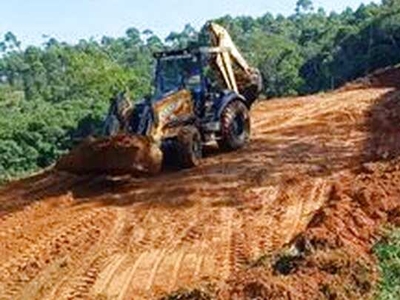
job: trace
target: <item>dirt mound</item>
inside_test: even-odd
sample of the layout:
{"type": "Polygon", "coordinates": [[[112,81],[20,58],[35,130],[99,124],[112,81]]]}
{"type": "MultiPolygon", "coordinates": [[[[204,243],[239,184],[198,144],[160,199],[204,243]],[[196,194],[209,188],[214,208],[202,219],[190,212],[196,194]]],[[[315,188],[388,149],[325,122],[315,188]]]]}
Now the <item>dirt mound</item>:
{"type": "Polygon", "coordinates": [[[314,216],[307,228],[303,233],[296,237],[286,250],[279,253],[265,265],[254,267],[236,274],[221,293],[220,297],[224,299],[253,299],[258,296],[262,299],[368,299],[374,297],[374,287],[379,277],[375,259],[371,254],[371,250],[378,237],[381,226],[390,222],[398,224],[400,208],[400,160],[384,164],[380,163],[363,165],[356,176],[352,173],[340,176],[335,183],[328,201],[314,216]]]}
{"type": "Polygon", "coordinates": [[[361,89],[375,87],[389,87],[400,88],[400,64],[399,66],[384,68],[386,69],[381,69],[374,72],[367,76],[357,79],[352,82],[347,84],[339,90],[346,90],[361,89]]]}
{"type": "Polygon", "coordinates": [[[88,174],[88,173],[117,175],[122,174],[133,174],[137,175],[150,174],[155,174],[159,173],[162,162],[162,153],[158,147],[147,138],[142,136],[135,136],[119,135],[112,137],[105,137],[97,139],[87,139],[60,159],[56,165],[56,169],[77,174],[88,174]]]}

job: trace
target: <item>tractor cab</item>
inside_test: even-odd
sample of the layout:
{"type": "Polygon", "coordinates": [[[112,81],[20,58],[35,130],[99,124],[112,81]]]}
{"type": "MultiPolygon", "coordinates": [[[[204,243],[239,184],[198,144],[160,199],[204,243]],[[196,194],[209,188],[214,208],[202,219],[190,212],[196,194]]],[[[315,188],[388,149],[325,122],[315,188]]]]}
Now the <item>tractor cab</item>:
{"type": "Polygon", "coordinates": [[[187,89],[194,92],[203,89],[203,68],[201,55],[185,50],[180,51],[162,52],[154,54],[157,60],[156,64],[155,85],[155,94],[157,98],[171,92],[177,91],[181,89],[187,89]]]}
{"type": "Polygon", "coordinates": [[[208,66],[209,59],[207,53],[203,52],[198,49],[185,49],[183,50],[159,52],[154,54],[156,61],[154,89],[153,104],[157,105],[158,102],[162,102],[171,95],[184,91],[190,92],[193,109],[192,113],[197,119],[201,119],[205,116],[206,110],[206,103],[210,106],[214,105],[215,100],[211,93],[211,81],[210,76],[212,72],[208,66]]]}

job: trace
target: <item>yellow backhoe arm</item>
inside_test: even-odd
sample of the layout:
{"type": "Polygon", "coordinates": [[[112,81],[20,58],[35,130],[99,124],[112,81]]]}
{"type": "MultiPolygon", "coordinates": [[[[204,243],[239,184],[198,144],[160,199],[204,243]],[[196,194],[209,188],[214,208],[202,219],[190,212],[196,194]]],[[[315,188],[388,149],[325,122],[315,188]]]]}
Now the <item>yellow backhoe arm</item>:
{"type": "Polygon", "coordinates": [[[211,42],[215,52],[217,52],[216,63],[222,76],[227,88],[238,92],[238,85],[236,75],[233,66],[234,62],[246,76],[250,77],[252,74],[252,70],[237,48],[228,32],[227,33],[226,29],[219,25],[214,23],[209,23],[208,27],[211,37],[211,42]]]}

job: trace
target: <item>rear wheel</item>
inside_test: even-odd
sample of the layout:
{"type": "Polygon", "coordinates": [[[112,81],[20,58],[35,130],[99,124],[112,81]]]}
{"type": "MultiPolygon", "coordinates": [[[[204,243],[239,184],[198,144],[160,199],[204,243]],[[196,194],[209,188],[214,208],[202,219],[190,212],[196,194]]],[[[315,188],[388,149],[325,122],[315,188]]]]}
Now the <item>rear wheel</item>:
{"type": "Polygon", "coordinates": [[[221,123],[221,137],[218,141],[219,147],[224,150],[234,150],[242,148],[248,141],[250,136],[250,119],[249,112],[247,108],[244,103],[238,100],[235,100],[226,106],[226,107],[222,113],[220,121],[221,123]]]}
{"type": "Polygon", "coordinates": [[[200,133],[198,129],[194,126],[184,126],[180,131],[177,137],[177,140],[179,151],[178,153],[180,166],[184,168],[189,168],[193,167],[198,166],[202,157],[202,141],[200,133]]]}

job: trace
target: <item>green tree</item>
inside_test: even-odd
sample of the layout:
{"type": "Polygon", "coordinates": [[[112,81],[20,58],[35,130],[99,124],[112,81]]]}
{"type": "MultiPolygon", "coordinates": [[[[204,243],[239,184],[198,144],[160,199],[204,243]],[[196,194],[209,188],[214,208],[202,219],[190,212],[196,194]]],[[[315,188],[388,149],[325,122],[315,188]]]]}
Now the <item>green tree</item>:
{"type": "Polygon", "coordinates": [[[313,5],[312,0],[298,0],[296,4],[296,10],[295,8],[296,14],[304,13],[307,13],[313,10],[313,5]]]}

